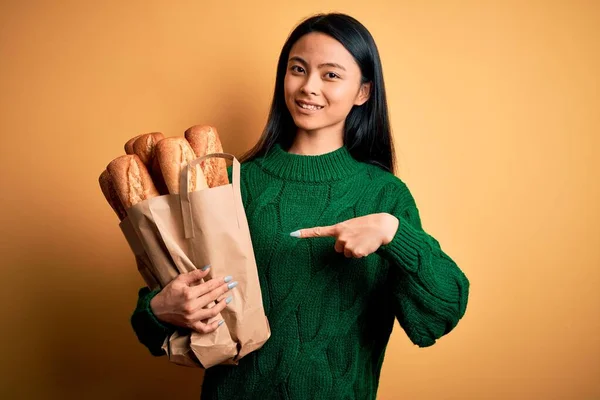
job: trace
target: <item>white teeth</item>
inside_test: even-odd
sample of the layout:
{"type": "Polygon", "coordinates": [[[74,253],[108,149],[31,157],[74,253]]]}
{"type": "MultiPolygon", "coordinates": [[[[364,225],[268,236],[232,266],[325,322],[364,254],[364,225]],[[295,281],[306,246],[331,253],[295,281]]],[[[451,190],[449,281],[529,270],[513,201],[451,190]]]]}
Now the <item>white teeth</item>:
{"type": "Polygon", "coordinates": [[[305,109],[312,110],[318,110],[324,107],[320,106],[312,105],[310,105],[299,103],[300,107],[305,109]]]}

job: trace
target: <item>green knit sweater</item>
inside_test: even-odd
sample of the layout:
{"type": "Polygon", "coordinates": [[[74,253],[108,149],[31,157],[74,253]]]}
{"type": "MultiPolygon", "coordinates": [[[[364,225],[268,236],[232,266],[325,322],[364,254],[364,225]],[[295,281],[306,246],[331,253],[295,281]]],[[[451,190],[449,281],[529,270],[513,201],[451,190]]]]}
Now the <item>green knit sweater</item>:
{"type": "MultiPolygon", "coordinates": [[[[277,145],[265,156],[241,165],[241,189],[256,258],[265,311],[273,334],[262,348],[243,358],[238,366],[216,366],[206,370],[202,393],[202,400],[257,399],[261,400],[350,399],[375,399],[386,346],[396,318],[412,342],[421,347],[429,346],[453,329],[465,312],[469,289],[469,281],[449,256],[443,252],[438,242],[422,229],[418,210],[407,186],[392,174],[377,167],[356,161],[345,147],[324,155],[306,156],[291,154],[277,145]],[[349,259],[334,250],[335,238],[296,239],[289,232],[308,227],[331,225],[353,218],[379,212],[391,213],[400,220],[399,228],[393,240],[373,254],[361,259],[349,259]]],[[[149,302],[156,293],[142,288],[131,321],[139,340],[156,356],[162,355],[161,344],[173,327],[160,323],[150,311],[149,302]]]]}

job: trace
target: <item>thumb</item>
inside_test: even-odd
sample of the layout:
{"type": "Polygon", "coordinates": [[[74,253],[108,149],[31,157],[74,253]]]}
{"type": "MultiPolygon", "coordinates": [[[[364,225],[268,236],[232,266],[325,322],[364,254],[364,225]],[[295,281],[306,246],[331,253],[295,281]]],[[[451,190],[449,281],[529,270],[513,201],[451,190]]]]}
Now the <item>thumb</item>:
{"type": "Polygon", "coordinates": [[[194,283],[199,282],[208,275],[209,270],[211,266],[207,265],[202,268],[199,268],[189,272],[180,275],[183,282],[189,285],[194,283]]]}

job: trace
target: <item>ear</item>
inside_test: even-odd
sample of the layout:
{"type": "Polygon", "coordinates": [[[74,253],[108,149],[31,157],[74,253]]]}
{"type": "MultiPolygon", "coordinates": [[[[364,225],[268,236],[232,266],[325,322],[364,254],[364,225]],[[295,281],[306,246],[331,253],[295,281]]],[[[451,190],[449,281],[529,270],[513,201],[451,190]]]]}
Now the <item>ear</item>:
{"type": "Polygon", "coordinates": [[[371,82],[366,82],[368,83],[362,83],[354,103],[355,105],[360,106],[362,105],[369,100],[371,91],[371,82]]]}

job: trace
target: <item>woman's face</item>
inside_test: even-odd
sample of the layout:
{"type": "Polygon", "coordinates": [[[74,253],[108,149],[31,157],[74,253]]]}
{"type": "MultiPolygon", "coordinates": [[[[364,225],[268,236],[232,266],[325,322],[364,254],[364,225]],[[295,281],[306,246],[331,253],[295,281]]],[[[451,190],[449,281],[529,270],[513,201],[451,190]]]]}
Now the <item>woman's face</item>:
{"type": "Polygon", "coordinates": [[[327,35],[320,33],[310,33],[300,38],[291,48],[284,83],[284,91],[286,104],[298,129],[307,132],[326,132],[334,134],[342,134],[345,120],[353,105],[361,105],[368,100],[370,84],[361,84],[361,71],[353,57],[340,42],[327,35]]]}

